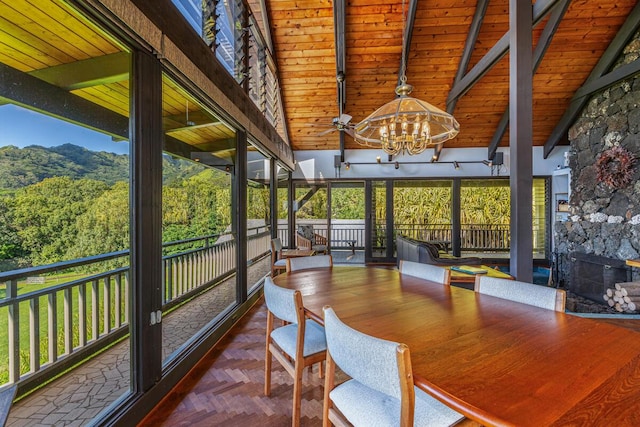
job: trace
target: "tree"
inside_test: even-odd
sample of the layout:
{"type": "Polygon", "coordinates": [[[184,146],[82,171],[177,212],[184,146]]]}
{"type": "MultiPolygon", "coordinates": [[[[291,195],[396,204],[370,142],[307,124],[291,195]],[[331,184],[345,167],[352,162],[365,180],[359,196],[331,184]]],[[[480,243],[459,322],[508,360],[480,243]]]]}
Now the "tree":
{"type": "Polygon", "coordinates": [[[4,260],[11,259],[24,255],[24,251],[22,248],[22,241],[12,220],[13,201],[10,195],[0,196],[0,259],[4,260]]]}
{"type": "Polygon", "coordinates": [[[95,199],[84,213],[77,218],[76,226],[77,234],[72,245],[67,252],[67,258],[71,259],[107,253],[122,250],[129,248],[129,186],[127,181],[121,181],[95,199]]]}
{"type": "Polygon", "coordinates": [[[51,263],[63,260],[66,253],[73,244],[78,233],[76,218],[84,213],[98,197],[109,188],[105,183],[87,179],[83,179],[75,181],[68,177],[55,177],[46,179],[36,184],[17,190],[15,194],[13,214],[14,224],[22,241],[23,250],[30,255],[34,265],[51,263]]]}

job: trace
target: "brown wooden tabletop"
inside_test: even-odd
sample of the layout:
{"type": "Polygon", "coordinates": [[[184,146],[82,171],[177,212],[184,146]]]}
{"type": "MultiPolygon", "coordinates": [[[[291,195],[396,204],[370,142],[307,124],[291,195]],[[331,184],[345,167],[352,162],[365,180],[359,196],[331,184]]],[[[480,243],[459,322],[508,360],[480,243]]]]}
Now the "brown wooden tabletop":
{"type": "Polygon", "coordinates": [[[322,306],[331,305],[343,321],[362,332],[409,345],[416,385],[467,416],[485,425],[547,426],[556,425],[591,426],[595,425],[640,426],[640,333],[593,320],[503,300],[456,287],[442,285],[409,276],[401,276],[397,270],[369,267],[335,267],[281,274],[274,279],[279,286],[301,290],[305,307],[312,317],[322,321],[322,306]]]}

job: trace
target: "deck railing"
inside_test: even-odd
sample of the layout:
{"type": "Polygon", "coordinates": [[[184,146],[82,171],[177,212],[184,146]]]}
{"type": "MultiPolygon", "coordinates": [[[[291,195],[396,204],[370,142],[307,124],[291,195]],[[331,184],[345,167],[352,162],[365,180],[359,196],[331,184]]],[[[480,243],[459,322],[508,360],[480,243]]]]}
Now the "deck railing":
{"type": "MultiPolygon", "coordinates": [[[[508,252],[510,248],[510,225],[482,224],[461,224],[461,250],[472,252],[508,252]]],[[[328,234],[326,220],[305,220],[298,221],[298,225],[313,225],[315,232],[326,237],[330,237],[332,249],[349,248],[348,240],[356,241],[355,247],[361,249],[365,244],[365,225],[364,220],[332,220],[331,233],[328,234]]],[[[450,224],[427,224],[423,225],[409,224],[397,224],[393,235],[401,234],[418,240],[448,242],[450,246],[452,239],[452,228],[450,224]]],[[[285,224],[279,224],[278,235],[284,243],[288,242],[288,231],[285,224]]],[[[384,226],[379,226],[375,231],[380,240],[376,246],[381,247],[387,232],[384,226]]]]}
{"type": "MultiPolygon", "coordinates": [[[[0,383],[21,383],[22,392],[58,374],[70,366],[123,337],[128,333],[129,311],[129,251],[127,250],[48,265],[0,273],[0,286],[4,283],[5,297],[0,299],[0,327],[6,327],[7,340],[0,343],[0,383]],[[72,272],[75,279],[31,292],[20,293],[20,287],[30,282],[41,283],[47,273],[72,272]]],[[[235,252],[236,242],[231,234],[206,236],[163,244],[164,285],[163,290],[163,311],[199,292],[218,283],[236,271],[235,252]]],[[[269,254],[270,230],[263,226],[249,229],[247,241],[247,258],[252,262],[269,254]]]]}

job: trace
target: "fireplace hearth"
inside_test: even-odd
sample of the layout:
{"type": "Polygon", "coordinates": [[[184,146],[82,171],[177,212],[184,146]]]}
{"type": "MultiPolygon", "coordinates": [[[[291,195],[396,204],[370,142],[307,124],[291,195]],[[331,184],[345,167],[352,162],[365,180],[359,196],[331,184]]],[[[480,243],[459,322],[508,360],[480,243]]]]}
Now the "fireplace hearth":
{"type": "Polygon", "coordinates": [[[590,300],[604,305],[605,303],[603,296],[608,288],[612,288],[618,283],[631,281],[631,271],[624,261],[585,253],[574,252],[569,255],[570,269],[570,275],[567,290],[590,300]]]}

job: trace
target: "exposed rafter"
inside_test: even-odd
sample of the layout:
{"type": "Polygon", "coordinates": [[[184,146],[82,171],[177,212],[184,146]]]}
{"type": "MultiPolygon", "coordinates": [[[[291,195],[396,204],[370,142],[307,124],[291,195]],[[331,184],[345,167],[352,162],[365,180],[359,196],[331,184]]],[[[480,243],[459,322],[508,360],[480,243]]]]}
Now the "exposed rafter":
{"type": "MultiPolygon", "coordinates": [[[[509,52],[509,32],[506,32],[500,39],[478,63],[462,78],[460,82],[452,87],[447,100],[447,104],[456,100],[467,92],[482,77],[502,58],[509,52]]],[[[535,27],[560,0],[539,0],[533,6],[533,26],[535,27]]]]}
{"type": "MultiPolygon", "coordinates": [[[[569,106],[556,126],[544,146],[544,157],[546,158],[560,141],[566,134],[570,126],[574,121],[588,102],[588,95],[594,92],[589,89],[580,90],[583,88],[588,87],[601,78],[611,67],[616,61],[623,50],[631,38],[640,27],[640,3],[638,3],[631,12],[613,40],[608,47],[590,74],[582,88],[578,90],[572,99],[569,106]]],[[[598,86],[594,85],[592,89],[598,86]]]]}
{"type": "MultiPolygon", "coordinates": [[[[470,62],[471,58],[485,15],[489,0],[479,0],[476,6],[474,15],[465,44],[465,46],[453,84],[454,87],[461,81],[465,74],[470,62]]],[[[447,113],[453,114],[457,102],[457,98],[449,99],[446,106],[447,113]]]]}
{"type": "Polygon", "coordinates": [[[128,80],[129,76],[130,62],[130,54],[126,51],[58,65],[33,71],[28,74],[66,90],[74,90],[128,80]]]}
{"type": "Polygon", "coordinates": [[[406,68],[408,68],[408,61],[410,50],[414,26],[417,7],[418,0],[410,0],[407,13],[403,37],[403,44],[402,48],[403,56],[399,69],[398,78],[397,84],[400,85],[402,77],[406,72],[406,68]],[[404,65],[402,61],[405,61],[404,65]]]}
{"type": "MultiPolygon", "coordinates": [[[[568,8],[571,0],[561,0],[553,9],[535,48],[533,59],[534,62],[533,71],[534,76],[556,32],[558,27],[568,8]]],[[[509,122],[509,107],[508,105],[498,125],[495,133],[489,145],[488,150],[487,158],[492,160],[497,150],[497,148],[505,133],[509,122]]]]}
{"type": "MultiPolygon", "coordinates": [[[[346,53],[345,30],[345,0],[334,0],[333,4],[334,26],[334,31],[336,63],[337,102],[338,106],[338,117],[342,116],[346,103],[346,53]]],[[[344,149],[345,145],[344,136],[344,131],[339,131],[340,145],[340,156],[341,162],[344,162],[344,149]]]]}
{"type": "MultiPolygon", "coordinates": [[[[463,53],[461,57],[457,72],[453,84],[454,86],[458,84],[464,76],[468,67],[485,15],[489,0],[479,0],[476,6],[473,20],[471,24],[463,53]]],[[[457,98],[447,101],[446,110],[449,114],[453,114],[457,102],[457,98]]],[[[443,148],[443,144],[437,144],[434,149],[433,160],[437,161],[443,148]]]]}

